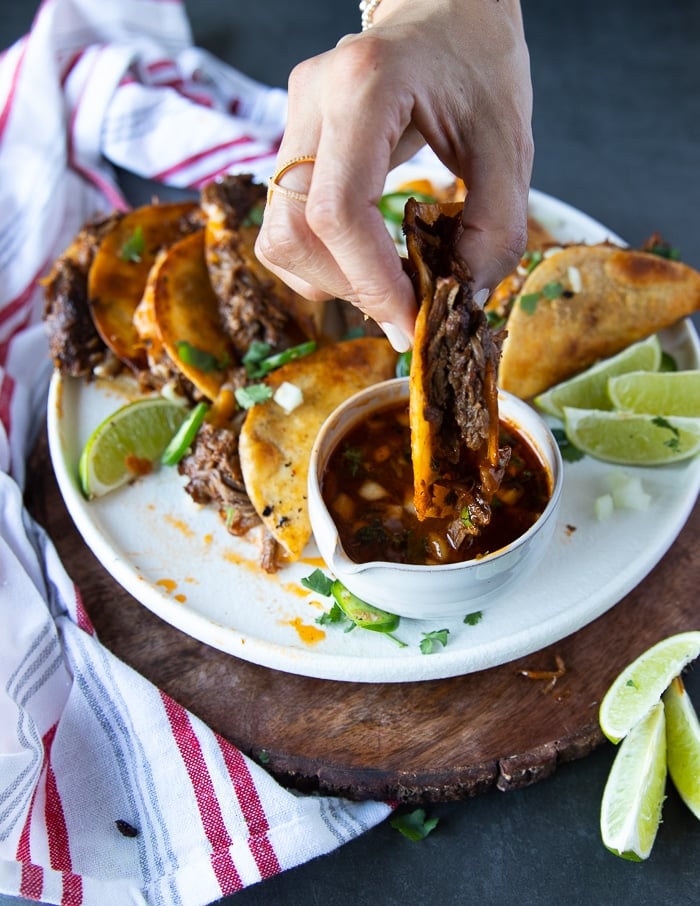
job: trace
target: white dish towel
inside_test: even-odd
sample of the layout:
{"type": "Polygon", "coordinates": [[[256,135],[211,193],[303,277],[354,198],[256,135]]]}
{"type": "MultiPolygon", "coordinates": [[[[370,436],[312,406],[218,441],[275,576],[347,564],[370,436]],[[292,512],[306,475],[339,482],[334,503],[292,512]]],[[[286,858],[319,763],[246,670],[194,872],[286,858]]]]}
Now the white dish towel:
{"type": "Polygon", "coordinates": [[[38,281],[87,217],[126,205],[113,174],[113,164],[171,185],[197,187],[218,174],[238,170],[268,176],[286,114],[286,93],[255,83],[192,44],[190,28],[180,0],[44,0],[29,34],[0,56],[0,746],[0,892],[70,906],[153,904],[200,906],[329,851],[384,819],[391,809],[384,803],[351,803],[335,798],[297,795],[282,788],[267,773],[105,649],[96,638],[75,587],[46,534],[30,519],[22,503],[26,456],[42,424],[50,366],[42,320],[43,300],[38,281]]]}

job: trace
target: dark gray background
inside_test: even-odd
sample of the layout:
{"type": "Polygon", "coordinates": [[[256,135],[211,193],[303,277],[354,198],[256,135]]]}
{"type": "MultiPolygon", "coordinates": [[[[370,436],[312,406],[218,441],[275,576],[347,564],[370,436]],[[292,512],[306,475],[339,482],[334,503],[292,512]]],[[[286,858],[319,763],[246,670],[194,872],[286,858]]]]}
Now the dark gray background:
{"type": "MultiPolygon", "coordinates": [[[[523,0],[535,92],[534,124],[536,152],[533,186],[586,211],[635,245],[657,231],[681,250],[684,260],[700,268],[700,4],[691,0],[588,0],[578,3],[561,0],[523,0]]],[[[700,825],[670,789],[663,821],[651,858],[641,865],[623,862],[604,850],[597,831],[600,796],[614,752],[608,744],[584,760],[560,767],[553,777],[521,792],[493,793],[461,803],[429,807],[441,821],[432,835],[420,843],[408,842],[386,823],[332,854],[249,889],[228,901],[236,906],[264,904],[346,906],[399,906],[407,903],[476,904],[491,906],[540,903],[650,906],[700,903],[700,825]]],[[[197,42],[260,81],[285,86],[288,72],[297,61],[331,47],[343,34],[360,28],[355,0],[262,0],[253,4],[239,0],[191,0],[187,5],[197,42]]],[[[0,48],[8,45],[28,29],[37,0],[0,1],[0,48]]],[[[700,709],[700,668],[688,676],[688,689],[700,709]]]]}

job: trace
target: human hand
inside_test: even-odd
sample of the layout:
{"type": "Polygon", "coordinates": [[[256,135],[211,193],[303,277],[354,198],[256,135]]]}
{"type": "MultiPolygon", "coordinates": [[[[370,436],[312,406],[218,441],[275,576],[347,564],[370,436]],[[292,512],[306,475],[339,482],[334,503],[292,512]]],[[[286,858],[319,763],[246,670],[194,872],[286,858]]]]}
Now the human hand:
{"type": "Polygon", "coordinates": [[[493,288],[518,262],[527,238],[527,197],[533,154],[530,120],[532,103],[528,56],[518,2],[508,0],[383,0],[370,31],[343,38],[335,49],[298,65],[290,75],[288,123],[278,156],[279,164],[310,156],[311,162],[297,163],[278,177],[284,191],[272,190],[256,248],[259,259],[303,296],[319,301],[334,297],[347,299],[380,324],[397,350],[404,351],[411,344],[416,311],[415,295],[377,206],[389,170],[410,157],[427,141],[440,160],[468,186],[459,251],[471,270],[475,291],[493,288]]]}

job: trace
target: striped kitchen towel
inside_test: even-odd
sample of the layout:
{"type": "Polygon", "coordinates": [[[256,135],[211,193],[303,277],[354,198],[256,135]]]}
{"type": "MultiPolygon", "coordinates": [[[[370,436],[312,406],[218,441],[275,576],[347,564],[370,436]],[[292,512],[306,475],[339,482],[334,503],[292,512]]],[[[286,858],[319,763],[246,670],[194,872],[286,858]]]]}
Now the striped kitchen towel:
{"type": "Polygon", "coordinates": [[[223,172],[246,171],[264,179],[272,167],[287,108],[284,92],[255,83],[194,46],[180,0],[44,0],[29,34],[0,55],[0,600],[0,892],[50,903],[103,905],[132,903],[200,906],[334,849],[385,818],[390,808],[384,803],[351,803],[337,798],[297,795],[280,787],[266,772],[104,648],[95,635],[77,590],[44,531],[30,518],[22,503],[26,456],[42,424],[51,365],[41,319],[44,304],[38,282],[86,218],[127,205],[115,176],[115,165],[170,185],[195,188],[223,172]]]}

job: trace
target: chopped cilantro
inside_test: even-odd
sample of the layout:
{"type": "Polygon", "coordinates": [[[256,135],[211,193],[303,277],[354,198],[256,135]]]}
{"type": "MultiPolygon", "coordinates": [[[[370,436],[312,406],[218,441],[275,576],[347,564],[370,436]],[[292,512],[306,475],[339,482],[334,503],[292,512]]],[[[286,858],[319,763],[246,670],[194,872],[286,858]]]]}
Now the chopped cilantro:
{"type": "Polygon", "coordinates": [[[520,304],[523,310],[528,314],[533,314],[542,295],[543,294],[538,292],[522,295],[520,298],[520,304]]]}
{"type": "Polygon", "coordinates": [[[482,611],[476,611],[466,615],[464,618],[463,623],[467,625],[473,626],[478,624],[481,620],[483,616],[482,611]]]}
{"type": "Polygon", "coordinates": [[[270,761],[270,757],[269,752],[265,749],[261,749],[258,754],[258,762],[263,765],[267,765],[270,761]]]}
{"type": "Polygon", "coordinates": [[[651,420],[654,425],[663,429],[669,430],[673,436],[664,442],[664,445],[669,447],[671,450],[678,451],[680,448],[680,433],[678,429],[667,421],[668,420],[661,416],[656,416],[651,420]]]}
{"type": "Polygon", "coordinates": [[[312,591],[325,597],[330,597],[332,588],[333,582],[320,568],[315,568],[310,575],[301,579],[301,585],[312,591]]]}
{"type": "Polygon", "coordinates": [[[550,282],[543,287],[542,292],[546,299],[553,300],[559,298],[562,294],[564,290],[563,285],[559,282],[550,282]]]}
{"type": "Polygon", "coordinates": [[[561,453],[563,460],[573,463],[582,459],[585,454],[570,442],[563,428],[555,428],[551,429],[561,453]]]}
{"type": "Polygon", "coordinates": [[[334,602],[330,610],[320,615],[316,620],[317,625],[346,625],[345,631],[348,632],[354,629],[356,624],[349,619],[337,602],[334,602]]]}
{"type": "Polygon", "coordinates": [[[397,815],[390,822],[392,827],[397,830],[411,841],[420,841],[433,831],[439,822],[438,818],[427,818],[425,810],[420,808],[408,813],[397,815]]]}
{"type": "Polygon", "coordinates": [[[661,360],[659,371],[666,372],[674,372],[678,370],[678,365],[674,357],[669,353],[665,351],[662,351],[661,360]]]}
{"type": "Polygon", "coordinates": [[[490,327],[494,330],[496,330],[503,326],[506,322],[506,318],[495,310],[485,310],[486,319],[490,327]]]}
{"type": "Polygon", "coordinates": [[[362,465],[362,453],[360,449],[349,445],[345,445],[341,454],[351,476],[356,477],[362,465]]]}
{"type": "Polygon", "coordinates": [[[235,397],[239,405],[244,409],[248,409],[257,404],[264,402],[272,397],[273,392],[271,388],[265,384],[251,384],[244,387],[240,387],[235,390],[235,397]]]}
{"type": "Polygon", "coordinates": [[[624,684],[628,687],[634,688],[638,688],[637,683],[632,679],[630,679],[624,684]]]}
{"type": "Polygon", "coordinates": [[[522,257],[521,262],[522,265],[526,270],[528,274],[543,260],[543,253],[539,250],[526,250],[522,257]]]}
{"type": "Polygon", "coordinates": [[[473,523],[468,506],[462,506],[460,513],[460,520],[466,528],[473,528],[473,523]]]}
{"type": "Polygon", "coordinates": [[[679,249],[662,241],[656,243],[645,249],[647,251],[658,256],[671,260],[679,261],[681,258],[681,254],[679,249]]]}
{"type": "Polygon", "coordinates": [[[120,252],[120,257],[122,261],[136,263],[141,262],[145,246],[145,239],[142,226],[138,225],[130,237],[128,237],[122,246],[120,252]]]}
{"type": "Polygon", "coordinates": [[[412,349],[398,355],[396,365],[395,374],[397,378],[409,376],[410,372],[412,357],[412,349]]]}
{"type": "Polygon", "coordinates": [[[420,643],[420,650],[422,654],[431,654],[438,650],[439,646],[446,646],[450,629],[441,629],[421,634],[424,636],[420,643]]]}

